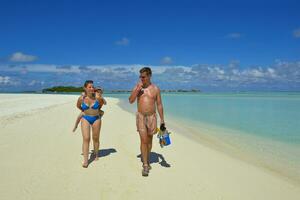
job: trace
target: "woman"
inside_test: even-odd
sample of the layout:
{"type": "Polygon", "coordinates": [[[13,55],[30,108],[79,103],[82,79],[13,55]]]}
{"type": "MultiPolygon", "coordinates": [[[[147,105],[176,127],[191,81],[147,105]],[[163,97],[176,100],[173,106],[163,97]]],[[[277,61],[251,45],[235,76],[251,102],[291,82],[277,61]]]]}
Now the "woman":
{"type": "MultiPolygon", "coordinates": [[[[72,131],[73,132],[75,132],[78,126],[81,121],[81,120],[84,115],[84,113],[81,109],[81,111],[76,119],[74,127],[72,131]]],[[[106,101],[102,96],[103,92],[101,88],[95,88],[94,92],[95,91],[96,98],[98,96],[102,97],[102,98],[104,105],[106,105],[106,101]]],[[[104,112],[105,111],[101,110],[101,105],[99,108],[100,117],[102,118],[103,114],[104,116],[104,112]]],[[[84,92],[82,92],[82,95],[81,95],[83,99],[86,95],[86,93],[84,92]]]]}
{"type": "Polygon", "coordinates": [[[95,92],[92,80],[87,80],[84,84],[84,90],[86,95],[82,96],[79,97],[77,103],[77,108],[81,110],[85,114],[82,116],[81,123],[81,127],[83,139],[82,149],[83,153],[83,157],[84,157],[82,166],[85,168],[89,167],[88,166],[88,158],[90,138],[90,129],[92,129],[92,136],[94,148],[94,151],[92,156],[94,156],[95,160],[98,160],[99,140],[101,124],[101,117],[99,112],[99,108],[104,104],[104,101],[101,95],[95,95],[95,92]]]}

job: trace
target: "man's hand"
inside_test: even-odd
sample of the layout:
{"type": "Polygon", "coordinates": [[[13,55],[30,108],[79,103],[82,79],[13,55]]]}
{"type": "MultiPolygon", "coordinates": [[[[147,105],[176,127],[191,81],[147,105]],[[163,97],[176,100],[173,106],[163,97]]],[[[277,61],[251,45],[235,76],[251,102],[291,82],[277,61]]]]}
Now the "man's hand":
{"type": "Polygon", "coordinates": [[[142,82],[139,82],[136,86],[137,95],[138,97],[142,95],[144,91],[143,92],[143,87],[141,86],[143,86],[142,82]]]}
{"type": "Polygon", "coordinates": [[[140,80],[140,82],[138,82],[136,86],[136,90],[139,91],[142,89],[143,84],[140,80]]]}
{"type": "Polygon", "coordinates": [[[166,129],[164,121],[162,124],[161,122],[160,129],[161,131],[165,131],[166,129]]]}
{"type": "Polygon", "coordinates": [[[143,85],[142,82],[138,82],[132,91],[132,92],[129,98],[129,103],[131,104],[135,102],[136,98],[140,96],[141,95],[142,85],[143,85]]]}

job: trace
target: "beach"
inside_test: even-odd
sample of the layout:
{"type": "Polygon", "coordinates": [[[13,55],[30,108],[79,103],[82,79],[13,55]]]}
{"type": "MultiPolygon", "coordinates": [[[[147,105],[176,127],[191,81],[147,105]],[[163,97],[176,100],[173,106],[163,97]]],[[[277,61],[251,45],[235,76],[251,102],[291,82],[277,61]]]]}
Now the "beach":
{"type": "Polygon", "coordinates": [[[139,156],[139,137],[136,131],[134,114],[124,110],[118,105],[119,100],[115,98],[106,98],[108,103],[104,108],[105,113],[103,118],[100,136],[100,160],[91,162],[87,169],[81,167],[82,158],[81,151],[82,140],[80,126],[73,134],[72,129],[79,110],[75,107],[78,96],[74,95],[25,94],[0,94],[0,129],[0,154],[1,158],[0,169],[0,199],[6,200],[11,199],[104,199],[208,199],[248,200],[269,199],[275,200],[290,199],[300,199],[300,185],[263,168],[227,154],[220,149],[213,148],[209,146],[184,135],[185,132],[170,126],[172,145],[162,148],[160,147],[156,137],[154,137],[151,161],[152,169],[148,177],[141,177],[141,164],[139,156]]]}

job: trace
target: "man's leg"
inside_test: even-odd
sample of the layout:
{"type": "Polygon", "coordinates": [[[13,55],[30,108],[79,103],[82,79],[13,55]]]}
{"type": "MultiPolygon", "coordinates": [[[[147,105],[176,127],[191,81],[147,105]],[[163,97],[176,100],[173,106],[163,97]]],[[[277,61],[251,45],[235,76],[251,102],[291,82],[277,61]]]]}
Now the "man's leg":
{"type": "Polygon", "coordinates": [[[147,145],[148,149],[147,150],[148,160],[147,161],[149,166],[150,164],[150,156],[152,147],[153,135],[148,133],[147,136],[147,140],[148,144],[147,145]]]}
{"type": "Polygon", "coordinates": [[[142,162],[143,162],[143,166],[147,166],[148,164],[148,139],[147,132],[145,131],[139,131],[140,139],[140,147],[142,162]]]}
{"type": "MultiPolygon", "coordinates": [[[[153,115],[148,117],[148,121],[147,128],[148,126],[147,133],[148,149],[148,164],[150,167],[150,154],[152,149],[153,133],[154,135],[157,131],[157,120],[156,113],[154,114],[153,115]]],[[[151,167],[150,168],[151,170],[151,167]]]]}
{"type": "Polygon", "coordinates": [[[148,139],[147,132],[145,131],[143,132],[139,132],[140,134],[140,138],[141,142],[140,147],[141,152],[141,156],[143,164],[142,176],[148,176],[149,172],[149,160],[148,143],[148,139]]]}
{"type": "Polygon", "coordinates": [[[140,146],[141,156],[143,164],[142,176],[148,176],[149,171],[148,160],[149,160],[148,155],[148,142],[147,129],[145,125],[144,118],[144,116],[139,113],[137,113],[136,117],[136,121],[137,129],[139,133],[140,137],[140,146]]]}

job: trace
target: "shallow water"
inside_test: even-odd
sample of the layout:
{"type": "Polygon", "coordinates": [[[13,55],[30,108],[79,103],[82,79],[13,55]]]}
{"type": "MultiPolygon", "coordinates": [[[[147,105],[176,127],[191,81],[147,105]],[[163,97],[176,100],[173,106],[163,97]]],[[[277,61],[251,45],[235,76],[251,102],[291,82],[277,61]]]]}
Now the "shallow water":
{"type": "MultiPolygon", "coordinates": [[[[293,93],[279,92],[277,93],[233,93],[229,94],[213,93],[209,94],[199,93],[174,93],[162,94],[166,122],[171,121],[175,124],[179,124],[182,129],[182,134],[204,136],[212,141],[217,144],[227,144],[225,146],[248,155],[254,160],[267,167],[282,174],[295,175],[300,181],[300,93],[293,93]],[[190,133],[186,134],[187,130],[190,133]]],[[[136,109],[136,104],[132,105],[128,103],[129,94],[107,94],[107,96],[115,97],[121,99],[121,107],[134,113],[136,109]]]]}

